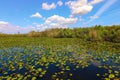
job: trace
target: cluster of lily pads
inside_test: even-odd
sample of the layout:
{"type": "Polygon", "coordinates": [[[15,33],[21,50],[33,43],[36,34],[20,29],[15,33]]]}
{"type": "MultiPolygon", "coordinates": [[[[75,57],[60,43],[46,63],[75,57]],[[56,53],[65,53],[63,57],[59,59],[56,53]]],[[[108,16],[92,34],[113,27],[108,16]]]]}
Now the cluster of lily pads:
{"type": "MultiPolygon", "coordinates": [[[[77,46],[73,48],[72,46],[62,47],[54,46],[50,47],[38,46],[37,47],[31,46],[28,47],[17,47],[6,49],[4,49],[0,50],[0,80],[41,80],[81,80],[82,76],[78,76],[77,74],[81,74],[82,70],[84,70],[88,69],[92,66],[93,66],[98,69],[100,69],[102,70],[97,73],[93,74],[95,76],[99,78],[96,80],[102,80],[100,79],[107,80],[119,80],[120,78],[120,54],[118,53],[112,53],[104,51],[105,52],[98,53],[90,51],[85,51],[81,48],[82,49],[78,49],[77,46]],[[74,78],[77,77],[76,79],[74,78]],[[102,71],[103,70],[105,71],[102,71]]],[[[89,74],[86,74],[86,78],[87,76],[89,74]]],[[[93,71],[94,73],[94,68],[93,71]]]]}

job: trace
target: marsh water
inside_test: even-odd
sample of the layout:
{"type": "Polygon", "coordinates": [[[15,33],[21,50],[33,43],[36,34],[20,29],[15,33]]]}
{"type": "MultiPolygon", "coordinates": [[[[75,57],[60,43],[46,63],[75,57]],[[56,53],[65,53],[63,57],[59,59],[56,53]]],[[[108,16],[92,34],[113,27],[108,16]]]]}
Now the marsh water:
{"type": "Polygon", "coordinates": [[[113,54],[106,52],[106,51],[101,54],[97,54],[93,52],[89,51],[84,54],[79,54],[74,52],[66,51],[54,51],[48,50],[42,47],[38,47],[40,48],[31,48],[27,49],[21,48],[15,48],[0,50],[0,77],[2,77],[2,79],[6,79],[10,77],[16,78],[16,79],[20,77],[25,78],[23,77],[27,76],[26,80],[29,80],[35,77],[35,79],[40,80],[54,80],[59,79],[68,80],[66,79],[73,80],[102,80],[106,78],[110,78],[111,79],[115,78],[120,78],[120,73],[119,75],[120,69],[120,55],[116,53],[117,54],[113,54]],[[110,76],[111,74],[112,76],[112,77],[110,76]],[[19,73],[19,77],[18,75],[19,73]]]}
{"type": "MultiPolygon", "coordinates": [[[[99,74],[103,75],[105,75],[103,74],[108,72],[108,70],[103,68],[99,68],[96,66],[92,64],[90,65],[89,66],[89,67],[84,68],[74,69],[74,68],[69,71],[65,71],[65,74],[63,75],[59,75],[58,78],[61,78],[65,80],[69,79],[74,80],[102,80],[103,78],[104,77],[100,76],[99,77],[95,75],[99,73],[99,74]],[[72,73],[73,75],[71,78],[69,75],[69,73],[72,73]]],[[[42,77],[37,77],[38,80],[40,79],[45,80],[52,80],[52,76],[53,74],[58,72],[62,70],[60,69],[55,66],[55,64],[50,64],[45,75],[41,78],[42,77]]],[[[28,71],[24,68],[20,70],[10,71],[8,71],[8,74],[2,74],[2,72],[0,72],[0,76],[5,76],[13,74],[21,74],[25,76],[25,72],[28,71]]],[[[32,78],[28,78],[28,80],[30,79],[32,78]]],[[[13,76],[14,78],[14,75],[13,76]]]]}

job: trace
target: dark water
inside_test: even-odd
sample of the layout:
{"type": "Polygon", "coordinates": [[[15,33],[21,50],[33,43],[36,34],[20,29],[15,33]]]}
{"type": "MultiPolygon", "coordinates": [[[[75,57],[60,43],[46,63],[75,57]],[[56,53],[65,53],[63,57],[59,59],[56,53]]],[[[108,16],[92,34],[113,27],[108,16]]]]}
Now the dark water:
{"type": "MultiPolygon", "coordinates": [[[[99,73],[101,75],[105,75],[103,74],[107,73],[108,70],[103,68],[99,68],[96,66],[91,64],[90,66],[89,64],[89,66],[85,68],[81,68],[75,69],[76,68],[72,69],[72,68],[68,71],[66,70],[64,75],[58,75],[57,78],[62,78],[64,80],[70,79],[71,80],[101,80],[104,78],[101,76],[97,76],[95,75],[99,73]],[[72,72],[73,76],[68,76],[70,72],[71,74],[72,72]]],[[[62,70],[54,65],[56,64],[50,64],[48,67],[46,74],[41,78],[39,77],[37,77],[37,80],[52,80],[52,76],[56,71],[56,73],[61,71],[62,70]]],[[[24,67],[23,69],[13,71],[9,71],[7,75],[5,75],[1,73],[0,72],[0,76],[5,76],[13,74],[19,74],[17,73],[24,75],[26,74],[23,74],[27,71],[24,67]]],[[[13,76],[14,78],[14,75],[13,76]]]]}
{"type": "MultiPolygon", "coordinates": [[[[104,77],[101,75],[105,75],[103,74],[108,73],[108,69],[102,68],[98,68],[98,66],[102,65],[107,64],[111,66],[119,66],[120,64],[118,63],[114,63],[114,59],[113,56],[115,56],[115,60],[116,60],[116,56],[120,56],[118,55],[114,55],[111,57],[110,58],[107,54],[103,56],[108,56],[109,60],[105,62],[103,61],[102,57],[98,56],[100,57],[96,58],[96,60],[93,59],[93,60],[88,63],[90,63],[88,67],[84,68],[76,68],[76,66],[72,64],[68,64],[70,63],[66,64],[65,68],[67,66],[71,67],[70,68],[70,70],[64,70],[64,74],[58,74],[57,77],[57,78],[65,80],[69,79],[72,80],[103,80],[104,77]],[[71,76],[69,75],[70,73],[74,75],[71,76]],[[97,74],[100,74],[100,76],[95,75],[97,74]]],[[[4,58],[1,58],[0,61],[1,61],[0,64],[0,77],[3,76],[7,76],[12,75],[12,77],[15,77],[15,74],[23,74],[21,75],[26,76],[25,73],[26,72],[28,72],[29,75],[29,69],[28,71],[25,67],[27,66],[24,65],[22,69],[17,69],[14,71],[10,71],[3,67],[2,64],[4,64],[3,62],[7,63],[7,61],[12,60],[14,64],[14,58],[12,58],[16,55],[17,56],[22,55],[20,59],[24,61],[23,62],[25,65],[27,61],[26,62],[26,58],[30,58],[28,57],[32,58],[30,60],[34,59],[34,61],[32,62],[30,62],[34,67],[35,61],[38,62],[36,59],[36,57],[40,57],[36,54],[35,55],[33,50],[33,53],[31,50],[31,55],[27,54],[24,54],[24,50],[23,49],[19,49],[21,50],[14,48],[16,49],[12,49],[12,53],[11,51],[9,52],[9,50],[7,50],[7,52],[6,51],[2,50],[0,52],[1,53],[6,52],[6,53],[11,53],[12,54],[7,54],[7,55],[5,54],[4,58]],[[7,71],[9,73],[5,75],[3,71],[7,71]],[[22,52],[18,55],[19,54],[15,54],[19,52],[22,52]],[[11,57],[8,60],[8,58],[10,55],[11,57]],[[24,55],[21,54],[23,53],[24,55]]],[[[59,73],[61,70],[62,72],[62,69],[55,66],[57,65],[53,63],[49,63],[47,70],[45,67],[46,66],[35,66],[36,71],[38,68],[42,68],[42,69],[46,70],[46,71],[45,75],[41,78],[38,74],[37,80],[55,80],[57,79],[53,79],[52,76],[53,75],[56,73],[59,73]]],[[[69,53],[68,54],[62,55],[63,56],[67,55],[67,56],[71,55],[70,56],[73,54],[69,53]]],[[[118,71],[119,68],[116,68],[116,69],[119,73],[119,69],[118,71]]],[[[34,77],[32,76],[27,80],[31,80],[31,77],[34,77]]],[[[0,55],[0,57],[4,57],[1,54],[0,55]]],[[[93,55],[95,58],[95,55],[94,54],[90,54],[93,55]]],[[[62,56],[60,54],[56,55],[59,56],[59,55],[62,56]]],[[[31,73],[30,74],[31,76],[31,73]]]]}
{"type": "MultiPolygon", "coordinates": [[[[73,80],[102,80],[103,77],[101,76],[99,77],[95,75],[99,73],[100,75],[104,75],[102,74],[107,73],[108,70],[103,68],[98,68],[97,66],[91,65],[85,68],[73,69],[72,69],[69,71],[65,71],[66,75],[64,78],[64,80],[70,79],[73,80]],[[68,73],[72,73],[74,75],[71,77],[67,76],[68,73]]],[[[51,75],[55,73],[53,72],[57,72],[61,70],[57,68],[56,67],[56,66],[52,64],[53,65],[50,65],[45,76],[44,75],[43,80],[51,80],[51,75]]],[[[59,76],[60,79],[62,76],[59,76]]]]}

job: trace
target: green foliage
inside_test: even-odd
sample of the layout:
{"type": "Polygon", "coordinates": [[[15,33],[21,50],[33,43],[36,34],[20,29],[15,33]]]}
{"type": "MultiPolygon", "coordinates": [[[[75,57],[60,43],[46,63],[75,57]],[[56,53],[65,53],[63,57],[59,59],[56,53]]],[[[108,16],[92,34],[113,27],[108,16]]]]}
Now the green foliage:
{"type": "Polygon", "coordinates": [[[86,28],[77,28],[71,29],[67,28],[65,29],[61,29],[55,28],[57,29],[52,29],[41,32],[32,32],[32,33],[31,35],[31,31],[28,35],[28,36],[32,35],[33,38],[34,37],[44,37],[59,38],[78,38],[88,41],[103,41],[116,42],[120,42],[120,25],[107,26],[95,25],[97,26],[86,28]]]}
{"type": "Polygon", "coordinates": [[[71,29],[67,28],[63,29],[59,28],[50,29],[40,32],[38,32],[32,31],[27,34],[12,34],[14,35],[6,34],[0,34],[1,37],[11,36],[12,37],[21,37],[19,36],[24,37],[43,37],[58,38],[78,38],[88,41],[103,41],[116,42],[120,42],[120,25],[106,26],[97,25],[93,27],[81,28],[75,28],[71,29]]]}
{"type": "Polygon", "coordinates": [[[68,28],[66,29],[64,29],[59,32],[59,34],[58,34],[60,38],[72,38],[72,30],[68,28]]]}

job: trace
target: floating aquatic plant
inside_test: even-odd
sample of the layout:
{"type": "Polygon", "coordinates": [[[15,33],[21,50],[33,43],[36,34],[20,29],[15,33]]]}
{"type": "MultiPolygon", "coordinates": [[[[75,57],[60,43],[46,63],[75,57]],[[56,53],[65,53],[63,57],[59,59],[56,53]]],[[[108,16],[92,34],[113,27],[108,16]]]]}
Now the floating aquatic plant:
{"type": "MultiPolygon", "coordinates": [[[[80,49],[80,51],[82,51],[85,53],[74,51],[75,48],[71,46],[65,47],[59,47],[58,45],[56,49],[47,46],[47,47],[40,46],[36,47],[35,46],[33,47],[29,46],[31,47],[19,48],[15,48],[5,49],[0,51],[0,79],[15,80],[15,79],[20,80],[34,80],[43,79],[47,80],[46,78],[48,77],[52,79],[53,80],[66,80],[73,79],[75,76],[74,72],[81,73],[76,71],[82,70],[85,70],[91,66],[92,65],[96,66],[99,69],[104,69],[106,70],[105,73],[95,73],[95,76],[100,77],[103,79],[107,80],[120,78],[120,54],[111,53],[107,52],[100,52],[100,53],[89,51],[84,50],[80,49]]],[[[79,51],[78,48],[77,50],[79,51]]]]}

